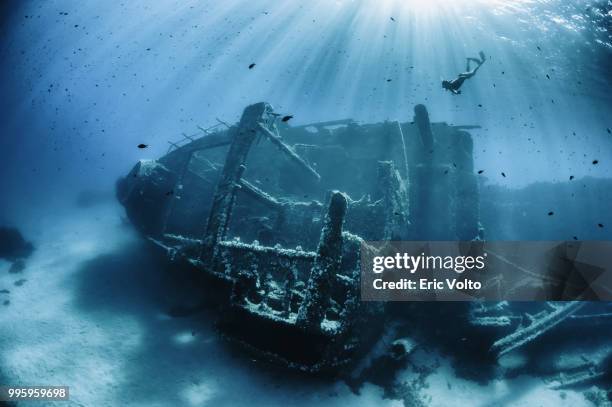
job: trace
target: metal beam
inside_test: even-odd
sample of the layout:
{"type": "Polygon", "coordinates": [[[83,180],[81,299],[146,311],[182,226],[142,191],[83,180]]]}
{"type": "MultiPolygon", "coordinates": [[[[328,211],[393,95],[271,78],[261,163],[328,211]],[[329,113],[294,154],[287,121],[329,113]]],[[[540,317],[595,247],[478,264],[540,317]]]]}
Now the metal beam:
{"type": "Polygon", "coordinates": [[[260,123],[258,123],[258,129],[274,144],[287,154],[290,159],[304,169],[313,177],[318,181],[321,177],[307,162],[294,151],[292,147],[284,143],[281,138],[276,135],[269,130],[260,123]]]}
{"type": "Polygon", "coordinates": [[[275,209],[279,209],[283,206],[277,199],[260,189],[246,180],[241,178],[239,182],[240,182],[241,190],[252,197],[269,206],[275,209]]]}

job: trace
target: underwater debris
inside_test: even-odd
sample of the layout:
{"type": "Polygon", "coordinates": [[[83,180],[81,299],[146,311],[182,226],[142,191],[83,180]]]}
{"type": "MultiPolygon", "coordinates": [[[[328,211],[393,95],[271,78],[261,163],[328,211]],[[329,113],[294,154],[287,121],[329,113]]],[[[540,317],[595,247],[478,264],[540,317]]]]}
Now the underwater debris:
{"type": "Polygon", "coordinates": [[[551,308],[548,312],[544,311],[538,316],[529,316],[529,324],[525,327],[520,327],[514,332],[494,342],[490,349],[492,353],[499,357],[534,340],[560,323],[582,308],[587,303],[579,301],[575,301],[562,305],[551,305],[554,303],[549,303],[551,308]]]}
{"type": "Polygon", "coordinates": [[[549,381],[548,387],[554,390],[566,389],[585,385],[602,378],[605,374],[605,372],[599,370],[594,366],[586,364],[582,369],[576,372],[566,373],[559,373],[557,377],[549,381]]]}
{"type": "Polygon", "coordinates": [[[544,380],[548,387],[555,390],[564,389],[578,388],[593,384],[597,382],[603,382],[610,381],[612,374],[612,352],[607,351],[609,353],[599,360],[593,360],[582,355],[575,363],[571,363],[566,366],[561,366],[557,374],[544,380]]]}

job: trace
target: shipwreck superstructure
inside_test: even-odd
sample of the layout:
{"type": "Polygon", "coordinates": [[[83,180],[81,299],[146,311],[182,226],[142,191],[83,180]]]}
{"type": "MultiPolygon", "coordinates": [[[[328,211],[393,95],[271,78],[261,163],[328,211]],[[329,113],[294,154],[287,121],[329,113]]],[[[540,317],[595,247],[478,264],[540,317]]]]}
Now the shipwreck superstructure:
{"type": "Polygon", "coordinates": [[[247,107],[237,125],[204,129],[201,138],[187,137],[181,144],[172,143],[170,151],[158,160],[141,160],[129,174],[118,183],[118,196],[132,222],[153,242],[167,251],[173,262],[205,274],[226,290],[227,298],[220,325],[229,336],[272,357],[304,370],[324,370],[348,364],[355,352],[376,338],[381,328],[381,304],[359,302],[359,247],[363,240],[407,240],[415,237],[442,240],[476,240],[482,233],[478,220],[478,189],[473,169],[472,140],[466,128],[431,122],[424,105],[417,105],[411,122],[388,121],[375,124],[359,124],[351,120],[340,120],[293,127],[281,121],[268,103],[259,103],[247,107]]]}

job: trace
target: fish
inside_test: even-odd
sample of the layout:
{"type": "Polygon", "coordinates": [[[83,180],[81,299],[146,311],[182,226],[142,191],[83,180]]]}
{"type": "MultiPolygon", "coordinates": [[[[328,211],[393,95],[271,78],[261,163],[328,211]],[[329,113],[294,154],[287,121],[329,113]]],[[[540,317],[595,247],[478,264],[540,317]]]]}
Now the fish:
{"type": "Polygon", "coordinates": [[[295,116],[291,115],[287,115],[285,116],[280,120],[283,122],[287,122],[293,118],[295,116]]]}
{"type": "Polygon", "coordinates": [[[143,143],[137,145],[139,146],[136,146],[140,149],[143,149],[148,147],[148,145],[146,144],[141,144],[143,143]]]}
{"type": "Polygon", "coordinates": [[[248,67],[248,69],[253,69],[256,65],[255,63],[251,63],[248,67]]]}

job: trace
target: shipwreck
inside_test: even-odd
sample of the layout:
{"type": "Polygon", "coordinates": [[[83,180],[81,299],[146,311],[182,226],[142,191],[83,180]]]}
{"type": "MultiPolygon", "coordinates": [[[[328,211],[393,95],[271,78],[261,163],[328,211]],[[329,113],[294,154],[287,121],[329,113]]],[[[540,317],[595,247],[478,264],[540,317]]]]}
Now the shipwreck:
{"type": "MultiPolygon", "coordinates": [[[[213,296],[220,307],[218,325],[225,336],[266,359],[308,372],[337,371],[350,366],[379,340],[388,320],[419,322],[423,313],[417,304],[365,302],[359,300],[360,248],[363,241],[404,240],[480,240],[486,234],[480,222],[479,184],[474,170],[473,143],[469,130],[479,126],[459,126],[431,122],[425,105],[415,105],[412,120],[362,124],[349,119],[291,126],[268,103],[248,105],[237,124],[220,123],[171,144],[166,155],[156,160],[141,160],[117,184],[117,196],[134,226],[165,254],[173,267],[189,270],[203,278],[202,296],[213,296]]],[[[612,320],[610,311],[584,312],[590,308],[583,303],[570,302],[566,304],[542,303],[540,313],[503,303],[478,303],[449,307],[438,303],[432,312],[454,314],[459,336],[473,335],[474,352],[487,354],[487,361],[494,361],[519,347],[527,345],[562,323],[592,320],[607,324],[612,320]]],[[[602,362],[601,356],[573,381],[588,380],[603,373],[592,365],[602,362]]]]}
{"type": "Polygon", "coordinates": [[[200,137],[186,136],[182,142],[172,143],[167,154],[157,160],[141,160],[128,175],[117,183],[117,194],[131,221],[154,243],[165,250],[177,267],[190,267],[204,274],[226,293],[225,308],[220,317],[220,327],[230,337],[274,359],[303,370],[314,371],[334,369],[345,365],[380,335],[382,304],[359,302],[359,248],[362,240],[408,240],[414,237],[444,240],[472,240],[483,234],[478,221],[478,188],[473,169],[472,140],[465,127],[430,122],[426,106],[416,105],[413,121],[401,123],[396,121],[362,125],[348,119],[292,127],[281,121],[269,103],[258,103],[247,107],[237,125],[220,124],[201,131],[200,137]]]}

